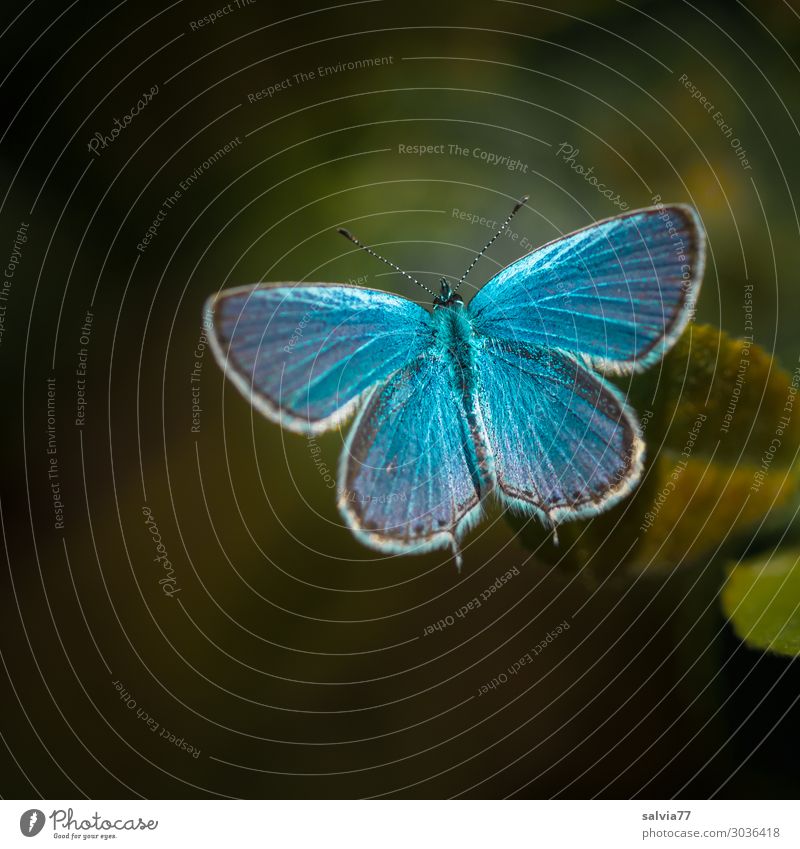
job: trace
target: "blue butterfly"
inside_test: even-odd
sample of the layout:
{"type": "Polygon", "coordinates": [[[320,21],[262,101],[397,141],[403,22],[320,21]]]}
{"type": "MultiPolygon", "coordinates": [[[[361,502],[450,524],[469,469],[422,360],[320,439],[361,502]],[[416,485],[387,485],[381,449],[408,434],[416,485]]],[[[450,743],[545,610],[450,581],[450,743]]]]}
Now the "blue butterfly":
{"type": "Polygon", "coordinates": [[[502,269],[466,305],[457,291],[484,252],[498,238],[527,198],[522,199],[453,287],[442,278],[438,295],[341,229],[342,234],[434,295],[431,312],[407,299],[381,291],[347,285],[284,283],[228,289],[209,299],[206,312],[212,350],[229,379],[261,413],[290,430],[311,435],[337,427],[358,408],[342,452],[338,473],[339,509],[354,534],[367,545],[383,551],[405,553],[450,546],[460,566],[460,539],[479,519],[483,500],[494,491],[505,506],[535,515],[554,530],[560,521],[594,515],[626,497],[642,474],[644,445],[637,419],[618,390],[604,380],[601,373],[626,374],[656,363],[678,338],[694,310],[705,262],[705,234],[694,208],[684,205],[659,206],[615,216],[550,242],[502,269]]]}

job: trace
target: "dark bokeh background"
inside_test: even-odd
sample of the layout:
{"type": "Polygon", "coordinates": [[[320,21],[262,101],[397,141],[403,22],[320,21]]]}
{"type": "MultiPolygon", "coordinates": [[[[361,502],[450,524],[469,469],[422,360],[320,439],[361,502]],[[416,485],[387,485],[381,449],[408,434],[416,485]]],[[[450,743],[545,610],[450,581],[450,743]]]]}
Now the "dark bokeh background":
{"type": "MultiPolygon", "coordinates": [[[[789,661],[745,649],[728,630],[716,603],[725,553],[668,574],[597,580],[539,562],[496,509],[468,541],[462,575],[442,553],[402,558],[376,557],[344,529],[315,455],[335,471],[342,433],[325,434],[313,445],[260,419],[224,380],[206,349],[193,385],[204,299],[219,288],[266,280],[354,280],[416,299],[421,293],[335,235],[343,224],[427,282],[461,272],[491,231],[455,217],[454,209],[501,220],[521,193],[532,197],[511,230],[535,245],[620,210],[558,154],[564,144],[632,209],[662,199],[695,203],[709,231],[709,266],[696,318],[742,335],[744,285],[755,284],[754,337],[786,366],[797,362],[799,12],[790,3],[574,2],[546,7],[516,2],[360,2],[320,8],[252,2],[195,31],[190,23],[216,10],[206,2],[98,4],[82,1],[3,11],[0,259],[5,267],[21,222],[29,226],[7,297],[0,357],[4,405],[0,487],[4,554],[0,578],[1,794],[12,797],[355,796],[794,796],[800,789],[795,757],[799,676],[789,661]],[[169,210],[144,253],[136,248],[167,197],[214,152],[237,137],[241,142],[203,173],[169,210]],[[478,697],[478,691],[566,619],[571,626],[507,684],[478,697]],[[167,598],[142,510],[146,504],[157,522],[180,592],[167,598]],[[157,95],[98,157],[86,148],[156,84],[157,95]],[[452,614],[513,567],[519,572],[477,610],[424,637],[426,627],[452,614]],[[56,456],[65,527],[56,529],[48,468],[56,456]],[[86,420],[76,427],[79,352],[86,347],[86,420]],[[298,73],[380,57],[383,64],[342,70],[299,82],[298,73]],[[47,378],[55,377],[55,443],[48,438],[47,378]],[[405,155],[399,145],[445,144],[445,154],[405,155]],[[520,162],[513,170],[471,155],[477,148],[520,162]],[[746,169],[713,115],[718,111],[746,154],[746,169]],[[253,103],[247,96],[287,79],[291,85],[253,103]],[[200,392],[199,432],[192,432],[192,387],[200,392]],[[714,105],[709,113],[681,80],[682,74],[714,105]],[[94,315],[89,343],[80,340],[87,310],[94,315]]],[[[475,285],[525,251],[505,236],[470,278],[475,285]]]]}

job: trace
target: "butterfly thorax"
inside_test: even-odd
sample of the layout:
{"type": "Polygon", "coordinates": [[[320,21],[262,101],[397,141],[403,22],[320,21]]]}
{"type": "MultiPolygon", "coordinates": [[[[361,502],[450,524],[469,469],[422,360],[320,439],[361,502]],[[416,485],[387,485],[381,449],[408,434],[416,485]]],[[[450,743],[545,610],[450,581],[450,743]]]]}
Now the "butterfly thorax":
{"type": "Polygon", "coordinates": [[[446,303],[437,305],[433,313],[433,355],[443,361],[443,365],[451,370],[456,384],[466,391],[471,390],[475,371],[476,337],[469,314],[465,309],[460,298],[455,296],[458,300],[453,299],[446,303]]]}

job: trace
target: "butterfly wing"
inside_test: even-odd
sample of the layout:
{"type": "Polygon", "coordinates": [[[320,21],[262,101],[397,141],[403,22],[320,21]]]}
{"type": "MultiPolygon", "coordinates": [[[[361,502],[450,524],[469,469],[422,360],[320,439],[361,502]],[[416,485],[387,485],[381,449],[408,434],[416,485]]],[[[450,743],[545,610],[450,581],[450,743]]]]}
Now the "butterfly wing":
{"type": "Polygon", "coordinates": [[[463,395],[440,358],[421,356],[372,390],[361,409],[347,439],[340,462],[340,510],[351,529],[364,543],[382,550],[399,552],[451,546],[457,554],[459,537],[478,516],[481,493],[481,462],[474,442],[475,419],[465,410],[463,395]]]}
{"type": "Polygon", "coordinates": [[[641,210],[602,221],[543,246],[503,269],[477,293],[468,306],[476,331],[490,337],[574,352],[594,367],[619,374],[641,369],[660,359],[684,329],[697,297],[704,265],[704,232],[696,212],[689,206],[675,205],[641,210]]]}
{"type": "Polygon", "coordinates": [[[630,491],[641,476],[644,446],[636,420],[618,392],[570,354],[553,349],[488,339],[478,355],[479,403],[493,457],[497,491],[503,501],[526,512],[535,512],[551,524],[566,518],[592,515],[616,502],[630,491]]]}
{"type": "Polygon", "coordinates": [[[414,302],[388,293],[352,286],[321,284],[298,285],[279,284],[228,289],[209,300],[205,312],[211,345],[218,362],[244,396],[267,417],[292,430],[304,433],[317,433],[333,427],[348,415],[364,391],[413,359],[430,343],[430,315],[414,302]]]}

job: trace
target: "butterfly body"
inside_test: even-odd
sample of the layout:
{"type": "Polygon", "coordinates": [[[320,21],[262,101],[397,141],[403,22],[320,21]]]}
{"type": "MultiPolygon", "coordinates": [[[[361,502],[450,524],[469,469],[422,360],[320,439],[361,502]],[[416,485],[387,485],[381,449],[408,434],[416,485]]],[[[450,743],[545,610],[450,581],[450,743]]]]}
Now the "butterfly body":
{"type": "Polygon", "coordinates": [[[409,300],[380,291],[332,284],[278,284],[230,290],[211,300],[210,337],[215,356],[239,389],[263,414],[292,430],[313,434],[339,425],[353,410],[358,409],[341,454],[338,479],[340,513],[356,536],[371,547],[390,552],[420,551],[448,546],[458,554],[459,541],[479,517],[484,500],[493,491],[504,506],[537,516],[551,527],[564,520],[593,515],[619,501],[637,484],[643,469],[644,444],[636,417],[617,389],[598,372],[629,373],[658,361],[686,325],[697,297],[704,260],[703,230],[692,208],[677,205],[643,210],[604,221],[545,245],[502,270],[466,304],[444,280],[429,312],[409,300]]]}
{"type": "Polygon", "coordinates": [[[478,492],[483,498],[494,486],[494,471],[490,447],[480,406],[480,379],[478,365],[482,347],[486,342],[475,331],[471,317],[460,297],[456,295],[437,305],[432,314],[434,345],[430,355],[438,359],[442,368],[447,371],[450,382],[460,390],[464,421],[464,444],[469,452],[470,475],[478,492]]]}

